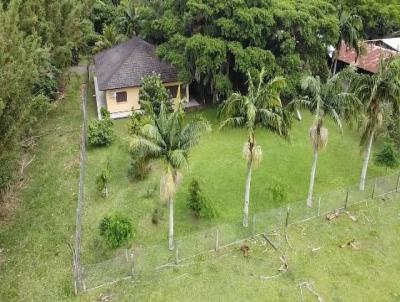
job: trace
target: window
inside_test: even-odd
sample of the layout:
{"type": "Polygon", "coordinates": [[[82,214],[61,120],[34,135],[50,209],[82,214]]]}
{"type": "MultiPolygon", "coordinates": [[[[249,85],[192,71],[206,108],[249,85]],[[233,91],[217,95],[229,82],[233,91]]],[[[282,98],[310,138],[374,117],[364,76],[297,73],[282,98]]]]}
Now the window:
{"type": "Polygon", "coordinates": [[[176,98],[177,96],[178,90],[178,86],[166,86],[166,88],[168,91],[171,97],[172,98],[176,98]]]}
{"type": "Polygon", "coordinates": [[[127,102],[127,93],[126,91],[122,91],[120,92],[116,92],[116,101],[119,102],[127,102]]]}

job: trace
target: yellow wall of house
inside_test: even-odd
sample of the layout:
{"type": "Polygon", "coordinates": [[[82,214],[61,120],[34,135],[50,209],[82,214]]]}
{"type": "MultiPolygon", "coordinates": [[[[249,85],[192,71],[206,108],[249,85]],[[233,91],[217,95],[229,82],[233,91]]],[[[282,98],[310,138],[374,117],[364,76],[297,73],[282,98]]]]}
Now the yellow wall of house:
{"type": "Polygon", "coordinates": [[[133,109],[136,110],[140,109],[139,100],[139,91],[140,87],[132,87],[128,88],[125,88],[113,90],[108,90],[106,93],[107,108],[110,113],[113,113],[131,111],[133,107],[133,109]],[[114,96],[116,92],[121,92],[126,90],[127,94],[127,102],[117,102],[115,97],[114,96]]]}
{"type": "MultiPolygon", "coordinates": [[[[134,110],[140,110],[139,97],[139,93],[140,87],[130,87],[128,88],[124,88],[106,91],[107,110],[111,113],[124,112],[131,111],[133,107],[134,110]],[[115,92],[121,92],[126,90],[127,94],[127,102],[117,102],[115,96],[115,92]]],[[[178,86],[181,91],[177,93],[181,98],[186,95],[182,88],[182,84],[179,82],[171,82],[163,84],[167,87],[172,86],[178,86]],[[182,92],[184,93],[182,96],[182,92]]],[[[174,96],[173,95],[174,99],[178,96],[174,96]]]]}

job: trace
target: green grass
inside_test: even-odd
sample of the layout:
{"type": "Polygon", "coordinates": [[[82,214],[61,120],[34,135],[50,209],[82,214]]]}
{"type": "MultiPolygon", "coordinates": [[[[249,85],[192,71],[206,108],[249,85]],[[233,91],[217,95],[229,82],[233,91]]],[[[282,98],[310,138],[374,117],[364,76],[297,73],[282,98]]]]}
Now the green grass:
{"type": "Polygon", "coordinates": [[[39,134],[46,133],[38,142],[34,160],[28,169],[27,174],[28,181],[26,187],[19,196],[20,201],[18,207],[10,221],[0,225],[0,248],[4,249],[4,254],[0,258],[0,301],[57,301],[73,296],[73,285],[71,271],[71,255],[66,242],[73,242],[73,236],[75,229],[75,213],[77,196],[79,159],[79,136],[82,117],[80,105],[79,90],[81,79],[77,77],[71,77],[71,81],[68,86],[65,99],[61,100],[40,127],[39,134]]]}
{"type": "MultiPolygon", "coordinates": [[[[203,300],[205,293],[210,300],[215,300],[225,291],[225,301],[241,299],[256,300],[260,292],[277,299],[283,295],[299,298],[295,283],[303,278],[313,279],[318,290],[333,301],[349,301],[350,285],[354,286],[356,301],[363,293],[361,285],[365,280],[360,277],[364,273],[368,276],[366,286],[373,293],[372,300],[378,300],[378,292],[384,297],[396,295],[397,278],[390,278],[399,263],[394,253],[399,246],[395,226],[387,232],[381,231],[396,222],[391,215],[398,213],[398,208],[386,213],[386,209],[381,206],[382,219],[371,225],[353,225],[340,218],[340,223],[327,224],[333,226],[317,235],[320,225],[310,224],[304,238],[297,232],[304,227],[292,228],[290,237],[300,249],[290,256],[294,271],[273,282],[260,282],[257,277],[251,276],[251,271],[256,269],[258,274],[273,274],[278,263],[277,254],[270,252],[263,253],[255,246],[252,260],[243,260],[236,248],[221,257],[196,259],[205,262],[183,270],[170,270],[154,275],[144,271],[139,283],[124,283],[81,296],[77,299],[73,297],[71,256],[66,242],[72,242],[75,229],[76,202],[78,185],[79,133],[82,119],[79,94],[80,78],[74,77],[68,87],[66,98],[51,113],[38,132],[47,134],[40,139],[34,160],[27,171],[28,184],[19,197],[20,203],[12,218],[0,226],[0,248],[5,250],[0,257],[0,301],[27,301],[96,300],[100,293],[113,292],[113,301],[180,300],[203,300]],[[386,262],[381,254],[370,251],[359,259],[347,250],[337,257],[337,243],[353,234],[349,231],[355,231],[358,238],[375,247],[390,257],[386,262]],[[325,246],[316,263],[305,246],[314,242],[325,246]],[[373,289],[371,273],[376,274],[375,264],[381,266],[379,285],[385,287],[373,289]],[[341,278],[331,279],[328,274],[342,272],[341,278]],[[357,268],[354,275],[348,268],[353,261],[357,268]],[[345,285],[343,300],[339,294],[345,285]]],[[[132,181],[128,175],[130,160],[128,148],[127,120],[117,120],[115,124],[116,139],[109,148],[89,149],[86,169],[83,246],[83,261],[85,265],[111,259],[121,251],[109,251],[98,236],[98,223],[104,216],[117,211],[129,216],[134,222],[136,233],[131,245],[146,252],[145,246],[153,244],[154,255],[171,257],[166,251],[167,218],[158,227],[151,224],[151,214],[158,201],[157,192],[150,198],[145,197],[147,190],[158,184],[161,168],[160,163],[154,163],[149,178],[143,181],[132,181]],[[111,164],[110,196],[104,200],[96,190],[95,179],[109,157],[111,164]]],[[[204,137],[192,153],[190,171],[184,171],[184,180],[176,199],[176,235],[178,239],[188,235],[200,242],[209,227],[222,224],[239,226],[242,212],[245,165],[240,152],[247,135],[244,130],[231,130],[219,131],[215,110],[207,109],[201,112],[213,123],[213,132],[204,137]],[[196,220],[186,208],[187,185],[193,177],[200,178],[205,193],[221,215],[213,221],[196,220]]],[[[258,130],[257,137],[264,150],[264,160],[260,168],[254,172],[252,191],[251,213],[267,211],[271,219],[282,205],[269,199],[268,187],[277,181],[286,185],[287,201],[303,200],[307,190],[312,153],[308,138],[308,130],[313,118],[305,113],[303,122],[294,122],[291,144],[258,130]]],[[[330,140],[327,150],[321,153],[316,186],[317,194],[357,182],[362,160],[358,146],[358,133],[346,128],[343,137],[329,122],[330,140]]],[[[370,164],[369,177],[384,174],[385,170],[370,164]]],[[[89,99],[90,116],[94,117],[94,101],[89,99]]],[[[109,261],[110,276],[118,263],[109,261]]],[[[238,227],[231,235],[235,236],[243,230],[238,227]]]]}
{"type": "MultiPolygon", "coordinates": [[[[275,252],[261,237],[244,242],[250,247],[250,257],[244,258],[240,250],[241,244],[180,263],[180,266],[142,275],[133,280],[125,281],[99,289],[82,296],[82,301],[91,301],[95,298],[107,295],[112,297],[114,301],[272,301],[301,301],[298,283],[309,282],[325,301],[400,301],[400,281],[398,277],[400,268],[400,259],[398,255],[400,244],[398,234],[400,230],[400,198],[397,194],[390,199],[370,201],[367,207],[364,203],[350,208],[350,213],[358,219],[355,223],[344,213],[338,218],[331,222],[321,217],[305,223],[291,225],[288,230],[288,236],[292,249],[286,243],[282,230],[275,234],[268,234],[278,248],[275,252]],[[262,280],[260,276],[271,276],[276,275],[281,264],[279,258],[282,254],[288,257],[289,271],[271,280],[262,280]],[[355,249],[339,246],[355,238],[355,249]]],[[[315,297],[305,290],[304,301],[318,301],[315,297]]]]}
{"type": "MultiPolygon", "coordinates": [[[[190,171],[183,171],[184,180],[176,196],[175,209],[175,222],[176,238],[219,224],[241,222],[246,166],[241,154],[242,146],[246,139],[246,131],[241,129],[220,130],[215,109],[206,109],[200,112],[211,122],[213,131],[202,138],[200,144],[194,148],[190,156],[190,171]],[[200,180],[204,192],[218,212],[220,216],[212,221],[195,220],[186,206],[187,191],[189,183],[194,177],[200,180]]],[[[146,191],[158,185],[161,170],[160,163],[155,163],[148,178],[143,181],[132,180],[129,176],[130,156],[128,151],[129,137],[127,132],[128,120],[115,120],[116,141],[108,148],[89,149],[86,180],[84,257],[87,263],[95,263],[107,259],[113,255],[103,244],[98,234],[98,226],[101,218],[113,212],[120,212],[130,217],[135,224],[136,234],[133,241],[134,246],[165,242],[167,229],[167,209],[163,220],[157,227],[151,224],[151,215],[158,202],[157,189],[153,197],[145,198],[146,191]],[[104,200],[96,189],[95,180],[109,158],[111,165],[110,196],[104,200]]],[[[250,213],[257,213],[280,207],[288,202],[304,200],[307,193],[312,156],[311,146],[308,136],[308,130],[313,120],[311,114],[305,113],[302,122],[295,121],[293,125],[292,138],[290,143],[260,129],[257,133],[257,141],[263,147],[264,157],[260,167],[253,174],[250,209],[250,213]],[[269,188],[276,183],[281,183],[285,188],[288,197],[280,204],[270,199],[269,188]]],[[[359,146],[359,133],[346,127],[343,136],[330,120],[326,125],[329,129],[329,142],[326,150],[322,151],[319,158],[315,189],[317,194],[328,192],[334,189],[354,184],[358,181],[362,162],[359,146]]],[[[385,170],[370,164],[369,177],[385,174],[385,170]]],[[[90,106],[90,115],[94,118],[93,101],[90,106]]]]}

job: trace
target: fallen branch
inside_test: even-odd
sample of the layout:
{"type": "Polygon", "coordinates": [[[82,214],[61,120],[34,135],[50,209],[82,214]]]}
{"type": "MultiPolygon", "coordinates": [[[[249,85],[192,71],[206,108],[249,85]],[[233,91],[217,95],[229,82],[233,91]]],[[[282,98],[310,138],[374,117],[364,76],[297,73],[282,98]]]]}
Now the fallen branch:
{"type": "Polygon", "coordinates": [[[345,212],[352,221],[356,222],[357,220],[357,218],[355,216],[351,214],[347,211],[345,211],[345,212]]]}
{"type": "Polygon", "coordinates": [[[261,234],[264,239],[276,250],[278,250],[278,249],[272,242],[265,234],[261,234]]]}
{"type": "Polygon", "coordinates": [[[260,279],[267,280],[273,279],[278,277],[282,274],[275,274],[277,275],[267,276],[260,276],[260,279]]]}
{"type": "Polygon", "coordinates": [[[311,293],[317,297],[318,301],[319,302],[324,302],[324,300],[315,290],[309,282],[303,282],[298,285],[300,287],[301,295],[301,301],[304,301],[303,290],[302,292],[303,287],[310,291],[311,293]]]}

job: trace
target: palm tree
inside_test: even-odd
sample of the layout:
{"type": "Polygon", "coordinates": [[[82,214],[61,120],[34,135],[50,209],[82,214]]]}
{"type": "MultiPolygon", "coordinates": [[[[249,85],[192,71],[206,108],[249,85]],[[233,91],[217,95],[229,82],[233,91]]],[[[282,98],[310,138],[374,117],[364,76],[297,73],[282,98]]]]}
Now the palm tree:
{"type": "Polygon", "coordinates": [[[290,125],[290,114],[283,109],[280,97],[280,95],[285,85],[285,79],[281,77],[276,77],[266,83],[265,80],[265,70],[263,69],[259,74],[257,82],[254,82],[249,72],[248,75],[248,92],[246,96],[239,93],[233,93],[221,106],[219,114],[224,119],[220,127],[223,128],[227,126],[247,128],[248,134],[248,138],[244,145],[243,151],[243,155],[247,163],[247,174],[245,188],[244,213],[243,222],[244,227],[248,227],[248,220],[250,197],[250,192],[252,173],[252,169],[261,163],[262,156],[262,151],[261,146],[257,144],[255,134],[258,127],[263,128],[284,137],[288,138],[290,125]]]}
{"type": "Polygon", "coordinates": [[[362,48],[360,43],[361,39],[361,34],[363,26],[361,17],[355,14],[351,14],[344,10],[340,4],[339,9],[339,37],[337,41],[335,46],[335,50],[332,65],[332,74],[336,74],[338,57],[340,52],[341,47],[343,41],[347,48],[352,48],[356,51],[357,57],[362,53],[362,48]]]}
{"type": "Polygon", "coordinates": [[[174,214],[173,202],[174,196],[181,179],[181,175],[179,171],[183,168],[188,167],[188,157],[190,149],[197,144],[202,133],[211,129],[208,123],[202,117],[184,124],[184,114],[181,105],[172,113],[169,113],[165,104],[161,103],[159,115],[152,115],[152,120],[143,126],[139,132],[133,138],[131,145],[131,152],[136,161],[161,160],[164,162],[165,169],[160,181],[160,197],[162,201],[168,202],[169,210],[169,225],[168,238],[170,251],[174,249],[174,214]]]}
{"type": "Polygon", "coordinates": [[[381,60],[379,66],[378,72],[372,75],[359,75],[355,83],[355,91],[359,98],[365,105],[366,110],[364,128],[361,138],[360,144],[366,151],[360,179],[359,189],[364,192],[368,165],[370,159],[373,142],[378,130],[379,130],[383,123],[384,115],[383,109],[385,104],[392,106],[394,111],[399,111],[400,101],[400,74],[399,61],[388,60],[388,61],[381,60]]]}
{"type": "Polygon", "coordinates": [[[343,79],[348,77],[348,75],[354,71],[348,70],[344,70],[328,79],[326,83],[322,83],[320,77],[307,76],[302,79],[301,87],[307,93],[306,97],[300,100],[296,100],[288,105],[296,110],[300,105],[308,108],[315,114],[314,124],[310,129],[309,133],[313,150],[313,161],[311,171],[309,188],[307,200],[307,206],[312,208],[313,200],[313,196],[317,164],[319,151],[326,147],[328,140],[328,129],[323,126],[325,117],[331,117],[342,133],[342,119],[348,120],[352,117],[356,116],[360,110],[361,104],[354,94],[349,92],[344,92],[344,84],[343,79]]]}
{"type": "Polygon", "coordinates": [[[125,33],[126,36],[130,37],[137,34],[137,32],[139,25],[140,18],[139,14],[138,5],[139,5],[137,0],[123,0],[118,8],[121,11],[119,12],[120,16],[118,19],[118,25],[121,31],[125,33]]]}
{"type": "Polygon", "coordinates": [[[95,43],[95,45],[92,52],[96,53],[114,46],[124,40],[124,36],[118,33],[118,32],[114,25],[106,25],[103,30],[103,34],[99,36],[99,40],[95,43]]]}

